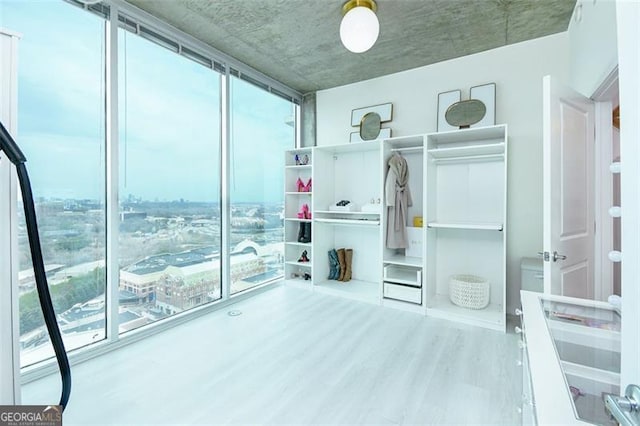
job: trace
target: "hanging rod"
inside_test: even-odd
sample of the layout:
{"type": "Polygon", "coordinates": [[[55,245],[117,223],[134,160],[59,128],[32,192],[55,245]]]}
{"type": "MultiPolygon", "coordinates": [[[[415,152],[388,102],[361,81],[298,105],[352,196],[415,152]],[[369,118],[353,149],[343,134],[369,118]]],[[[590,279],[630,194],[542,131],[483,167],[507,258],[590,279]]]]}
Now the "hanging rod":
{"type": "Polygon", "coordinates": [[[455,161],[472,161],[477,160],[496,159],[500,159],[504,158],[504,154],[489,154],[485,155],[478,155],[462,156],[452,157],[434,158],[434,161],[438,162],[455,161]]]}
{"type": "Polygon", "coordinates": [[[411,147],[403,148],[391,148],[391,152],[395,152],[412,151],[421,151],[425,148],[421,146],[409,146],[411,147]]]}
{"type": "Polygon", "coordinates": [[[422,146],[419,146],[415,147],[397,148],[392,148],[391,151],[394,152],[413,151],[419,151],[423,150],[423,148],[422,146]]]}

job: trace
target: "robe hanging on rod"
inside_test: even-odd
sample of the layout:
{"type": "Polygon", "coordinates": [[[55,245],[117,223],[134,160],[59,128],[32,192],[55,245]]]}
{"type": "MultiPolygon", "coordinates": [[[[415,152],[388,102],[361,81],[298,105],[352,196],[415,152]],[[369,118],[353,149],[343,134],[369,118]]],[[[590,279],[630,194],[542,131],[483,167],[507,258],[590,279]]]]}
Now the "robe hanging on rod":
{"type": "Polygon", "coordinates": [[[387,173],[385,184],[385,193],[386,205],[389,210],[387,217],[387,227],[386,244],[387,248],[393,249],[408,248],[409,244],[406,228],[407,224],[408,207],[412,207],[412,198],[408,184],[409,174],[408,166],[405,158],[399,152],[395,152],[391,157],[388,162],[389,169],[387,173]]]}

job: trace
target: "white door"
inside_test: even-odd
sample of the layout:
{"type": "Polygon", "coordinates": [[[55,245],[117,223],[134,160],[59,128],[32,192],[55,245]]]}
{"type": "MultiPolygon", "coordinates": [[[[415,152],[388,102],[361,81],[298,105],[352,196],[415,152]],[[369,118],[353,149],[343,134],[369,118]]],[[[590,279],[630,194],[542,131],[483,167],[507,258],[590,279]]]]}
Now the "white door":
{"type": "Polygon", "coordinates": [[[543,196],[544,226],[543,230],[544,272],[544,292],[548,293],[590,299],[594,298],[594,235],[595,231],[594,180],[594,102],[568,88],[558,85],[549,75],[543,78],[543,137],[544,189],[543,196]]]}

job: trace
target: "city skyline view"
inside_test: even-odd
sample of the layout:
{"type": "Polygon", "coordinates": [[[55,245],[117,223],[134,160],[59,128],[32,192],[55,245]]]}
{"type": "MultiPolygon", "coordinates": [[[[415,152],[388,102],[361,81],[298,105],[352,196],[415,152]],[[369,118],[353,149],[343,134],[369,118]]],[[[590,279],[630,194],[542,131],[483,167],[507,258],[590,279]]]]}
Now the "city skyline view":
{"type": "MultiPolygon", "coordinates": [[[[99,168],[104,168],[105,148],[104,89],[105,67],[104,23],[100,32],[95,31],[97,17],[86,18],[89,13],[59,1],[6,0],[2,2],[1,26],[20,34],[19,51],[18,105],[29,105],[28,109],[20,108],[16,140],[25,154],[35,196],[83,199],[104,199],[104,187],[85,178],[99,168]],[[51,30],[50,21],[63,22],[84,37],[67,37],[63,32],[51,30]],[[65,165],[64,173],[60,173],[60,165],[65,165]],[[66,167],[71,161],[74,167],[66,167]]],[[[219,101],[220,91],[218,73],[187,59],[174,60],[177,54],[120,29],[120,103],[125,100],[138,107],[134,113],[123,106],[119,113],[121,174],[119,190],[122,196],[133,194],[146,200],[170,201],[175,200],[205,201],[217,196],[220,183],[218,174],[212,174],[210,181],[203,181],[199,174],[181,173],[171,185],[158,185],[143,177],[161,174],[173,165],[190,163],[190,170],[204,170],[219,166],[219,153],[212,159],[211,146],[219,150],[220,138],[219,101]],[[157,117],[170,118],[171,126],[158,125],[157,117]],[[146,70],[143,64],[162,62],[164,66],[146,70]],[[174,149],[183,145],[185,140],[189,141],[189,150],[174,149]],[[177,79],[172,76],[188,74],[190,79],[177,79]],[[207,123],[194,129],[192,123],[207,123]],[[171,93],[171,102],[165,101],[167,93],[171,93]]],[[[233,105],[231,139],[252,139],[257,146],[263,141],[290,141],[292,128],[283,124],[294,115],[293,105],[238,79],[232,79],[233,105]],[[282,127],[262,120],[265,115],[279,118],[282,127]]],[[[238,182],[235,186],[237,201],[269,200],[274,202],[281,198],[283,181],[265,183],[261,176],[263,165],[282,163],[282,150],[263,150],[263,158],[256,158],[253,145],[232,143],[231,159],[236,181],[250,181],[261,185],[248,185],[238,182]]]]}

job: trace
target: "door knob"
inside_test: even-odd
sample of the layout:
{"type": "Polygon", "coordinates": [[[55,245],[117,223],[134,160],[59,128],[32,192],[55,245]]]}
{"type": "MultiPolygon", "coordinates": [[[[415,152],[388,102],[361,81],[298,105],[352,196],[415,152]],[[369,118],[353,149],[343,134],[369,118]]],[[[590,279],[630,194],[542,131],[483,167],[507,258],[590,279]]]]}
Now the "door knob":
{"type": "Polygon", "coordinates": [[[626,389],[624,398],[613,395],[607,395],[605,399],[605,409],[621,426],[634,426],[640,424],[640,387],[633,385],[628,385],[626,389]]]}
{"type": "Polygon", "coordinates": [[[552,258],[553,262],[557,262],[559,260],[566,260],[568,256],[560,254],[556,251],[554,251],[552,258]]]}

